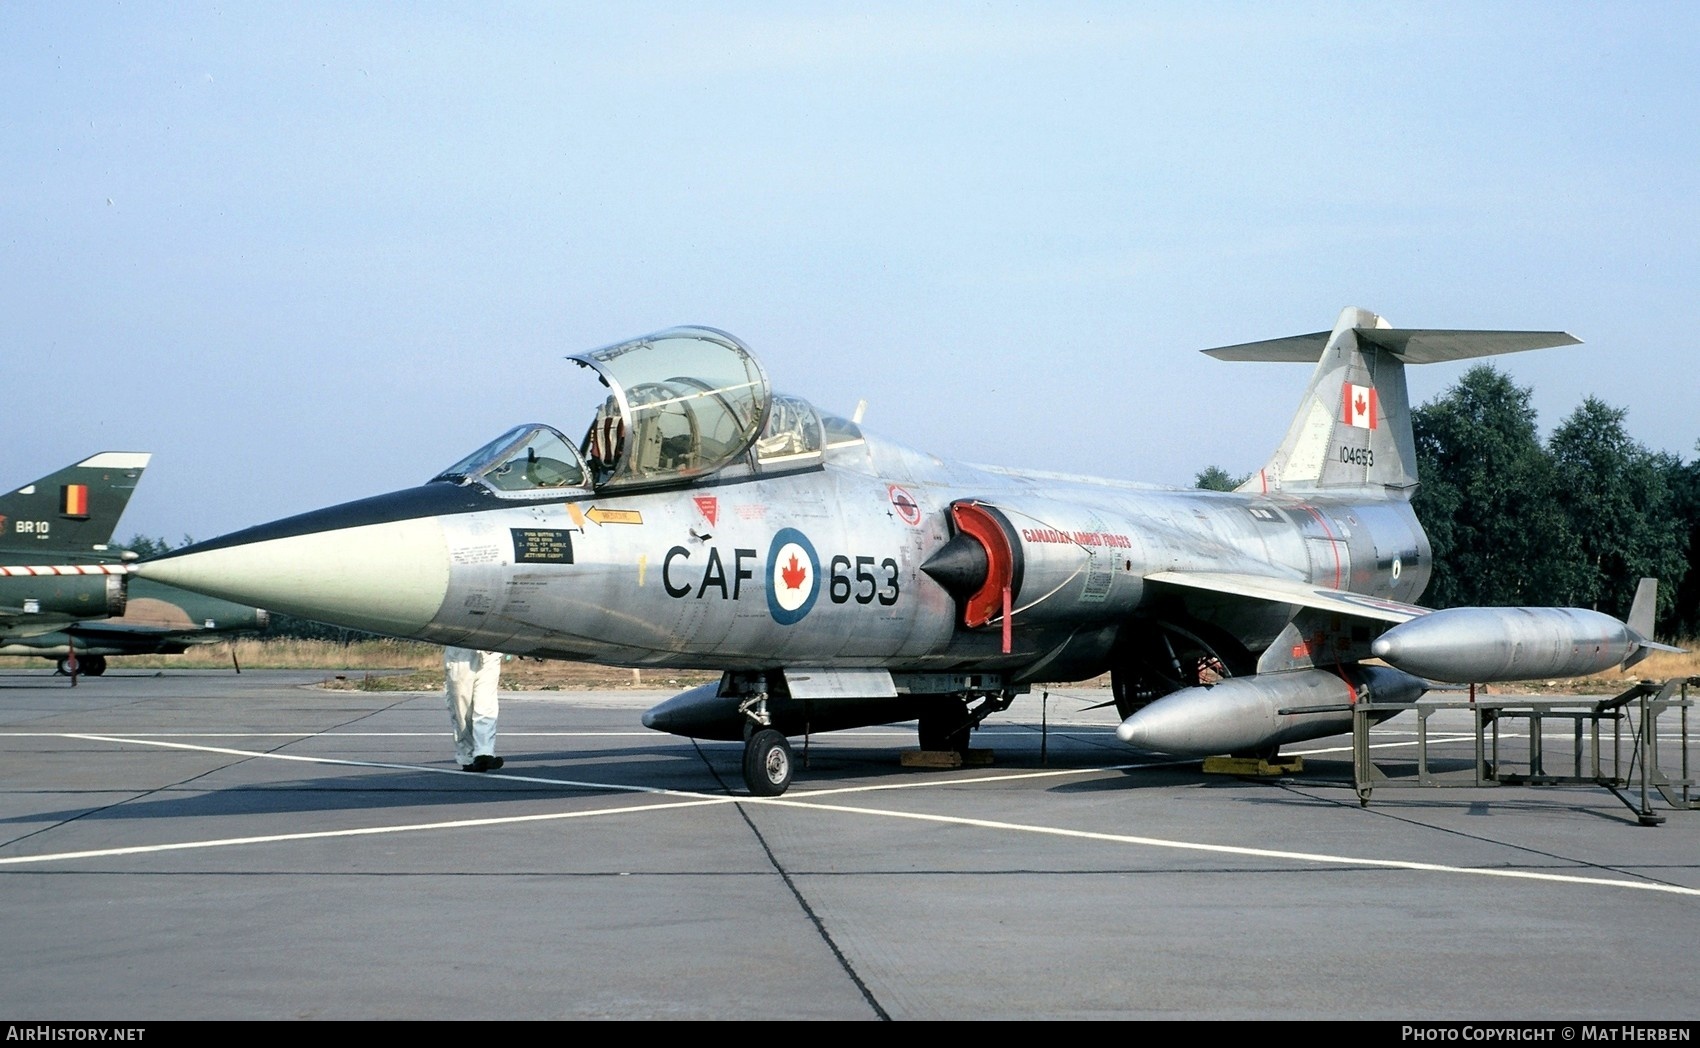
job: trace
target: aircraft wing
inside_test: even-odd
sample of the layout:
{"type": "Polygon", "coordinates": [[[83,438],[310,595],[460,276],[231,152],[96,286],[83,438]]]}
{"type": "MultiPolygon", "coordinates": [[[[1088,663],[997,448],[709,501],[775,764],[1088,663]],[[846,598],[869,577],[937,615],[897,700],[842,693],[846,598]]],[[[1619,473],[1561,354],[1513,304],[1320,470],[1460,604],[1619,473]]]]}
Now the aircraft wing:
{"type": "Polygon", "coordinates": [[[12,639],[21,639],[59,631],[77,620],[73,616],[60,614],[29,613],[18,606],[0,607],[0,644],[12,639]]]}
{"type": "Polygon", "coordinates": [[[129,623],[116,620],[81,620],[73,624],[72,629],[78,637],[91,639],[120,640],[136,638],[145,638],[149,639],[186,637],[212,632],[201,628],[170,626],[157,624],[129,623]]]}
{"type": "Polygon", "coordinates": [[[1275,603],[1293,605],[1355,617],[1397,624],[1431,613],[1428,609],[1382,598],[1322,587],[1296,580],[1246,574],[1191,571],[1162,571],[1145,576],[1146,581],[1275,603]]]}
{"type": "Polygon", "coordinates": [[[68,627],[82,643],[97,643],[117,647],[134,646],[138,653],[147,653],[162,643],[196,645],[223,641],[236,633],[256,631],[262,627],[251,623],[222,628],[145,622],[128,622],[121,619],[81,620],[68,627]]]}

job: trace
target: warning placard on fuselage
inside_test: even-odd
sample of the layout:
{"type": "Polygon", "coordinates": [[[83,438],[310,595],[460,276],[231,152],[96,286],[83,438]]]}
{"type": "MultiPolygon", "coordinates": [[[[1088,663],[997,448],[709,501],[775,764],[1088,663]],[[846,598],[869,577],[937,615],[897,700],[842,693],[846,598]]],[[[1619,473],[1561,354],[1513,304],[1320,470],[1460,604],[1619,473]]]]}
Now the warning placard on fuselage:
{"type": "Polygon", "coordinates": [[[528,563],[554,563],[569,564],[573,562],[571,535],[570,530],[512,528],[511,533],[514,546],[514,560],[515,564],[528,563]]]}

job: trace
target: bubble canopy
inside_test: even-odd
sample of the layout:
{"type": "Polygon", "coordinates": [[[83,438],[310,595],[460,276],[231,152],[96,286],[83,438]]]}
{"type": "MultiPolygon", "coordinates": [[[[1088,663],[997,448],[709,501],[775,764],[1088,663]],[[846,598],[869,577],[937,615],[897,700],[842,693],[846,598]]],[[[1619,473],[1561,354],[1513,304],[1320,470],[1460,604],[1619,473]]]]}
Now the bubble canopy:
{"type": "Polygon", "coordinates": [[[589,478],[577,451],[557,430],[543,424],[531,423],[515,427],[441,473],[432,480],[461,483],[480,482],[502,496],[546,495],[557,494],[564,489],[588,488],[589,478]]]}
{"type": "Polygon", "coordinates": [[[576,363],[595,370],[610,392],[593,420],[580,449],[596,488],[655,484],[709,474],[743,458],[762,432],[773,399],[768,381],[756,358],[733,335],[707,327],[678,327],[571,357],[576,363]]]}
{"type": "Polygon", "coordinates": [[[576,446],[556,429],[536,422],[515,427],[435,477],[434,481],[481,485],[504,498],[547,498],[574,492],[688,483],[739,462],[748,470],[773,473],[818,468],[825,450],[843,443],[832,422],[861,438],[850,423],[824,419],[806,400],[773,394],[764,372],[749,350],[731,334],[707,327],[678,327],[568,358],[595,373],[605,391],[581,443],[576,446]]]}

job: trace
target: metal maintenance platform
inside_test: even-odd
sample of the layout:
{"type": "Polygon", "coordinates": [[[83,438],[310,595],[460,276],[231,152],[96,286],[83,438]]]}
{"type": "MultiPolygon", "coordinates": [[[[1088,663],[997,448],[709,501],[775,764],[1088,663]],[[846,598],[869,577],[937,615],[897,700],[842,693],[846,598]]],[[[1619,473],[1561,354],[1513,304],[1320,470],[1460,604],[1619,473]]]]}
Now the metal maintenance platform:
{"type": "Polygon", "coordinates": [[[1353,705],[1353,773],[1360,804],[1367,806],[1374,791],[1395,788],[1592,785],[1608,789],[1632,811],[1642,825],[1660,825],[1666,818],[1653,807],[1655,794],[1672,810],[1685,811],[1700,808],[1689,758],[1691,689],[1700,688],[1700,676],[1641,682],[1612,698],[1508,696],[1478,696],[1472,688],[1467,698],[1426,697],[1414,706],[1366,701],[1353,705]],[[1371,727],[1394,712],[1413,712],[1416,718],[1416,744],[1396,757],[1379,757],[1371,738],[1371,727]],[[1459,759],[1457,730],[1435,731],[1430,722],[1443,714],[1455,722],[1458,713],[1467,715],[1473,730],[1474,759],[1459,759]],[[1553,722],[1568,723],[1569,748],[1549,734],[1553,722]],[[1675,767],[1667,767],[1660,753],[1661,734],[1666,738],[1675,767]]]}

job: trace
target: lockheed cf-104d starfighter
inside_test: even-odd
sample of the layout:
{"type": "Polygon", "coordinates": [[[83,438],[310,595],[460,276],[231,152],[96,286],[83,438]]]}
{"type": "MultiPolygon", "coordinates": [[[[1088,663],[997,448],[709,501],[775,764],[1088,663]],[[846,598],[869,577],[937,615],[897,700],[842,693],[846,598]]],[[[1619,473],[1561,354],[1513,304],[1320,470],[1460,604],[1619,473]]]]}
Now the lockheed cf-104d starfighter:
{"type": "Polygon", "coordinates": [[[1418,482],[1404,367],[1576,343],[1567,333],[1397,329],[1367,310],[1345,309],[1333,330],[1207,351],[1223,360],[1315,362],[1315,371],[1286,437],[1264,467],[1233,493],[1155,488],[1114,481],[950,463],[875,437],[797,397],[776,394],[752,353],[733,336],[711,328],[679,327],[573,357],[606,385],[579,441],[543,423],[517,426],[423,485],[255,527],[141,564],[141,576],[338,625],[446,644],[622,666],[721,671],[720,682],[689,690],[647,711],[646,725],[685,736],[745,741],[744,776],[754,794],[778,795],[792,779],[788,736],[915,719],[923,749],[966,749],[970,730],[1034,685],[1111,674],[1121,740],[1143,750],[1183,755],[1273,754],[1280,745],[1344,731],[1351,701],[1414,702],[1432,679],[1463,680],[1489,664],[1501,679],[1584,673],[1641,658],[1651,642],[1651,601],[1639,600],[1630,624],[1580,609],[1424,609],[1415,605],[1431,573],[1431,550],[1409,502],[1418,482]]]}

